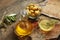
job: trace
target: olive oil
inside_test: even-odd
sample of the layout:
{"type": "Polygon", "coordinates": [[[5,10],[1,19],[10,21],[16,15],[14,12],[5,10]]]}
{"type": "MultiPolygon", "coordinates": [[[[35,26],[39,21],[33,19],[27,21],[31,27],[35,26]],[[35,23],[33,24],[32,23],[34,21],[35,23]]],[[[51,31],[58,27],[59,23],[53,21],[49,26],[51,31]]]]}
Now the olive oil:
{"type": "Polygon", "coordinates": [[[33,28],[32,24],[28,21],[21,21],[16,25],[15,34],[18,36],[23,37],[27,35],[31,34],[31,33],[33,29],[33,28]]]}

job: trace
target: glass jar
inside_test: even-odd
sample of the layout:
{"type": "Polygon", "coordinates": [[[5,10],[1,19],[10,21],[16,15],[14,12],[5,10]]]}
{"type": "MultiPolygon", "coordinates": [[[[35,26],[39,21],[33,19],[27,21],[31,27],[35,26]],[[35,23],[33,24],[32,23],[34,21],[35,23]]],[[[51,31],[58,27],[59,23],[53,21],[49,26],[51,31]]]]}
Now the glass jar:
{"type": "Polygon", "coordinates": [[[41,13],[41,6],[40,6],[37,4],[30,3],[26,8],[27,12],[28,18],[36,20],[34,19],[38,19],[37,18],[41,13]]]}
{"type": "Polygon", "coordinates": [[[19,21],[19,22],[16,26],[15,30],[15,34],[20,37],[23,37],[28,35],[31,34],[32,30],[33,30],[33,26],[32,26],[31,22],[30,22],[27,20],[23,20],[19,21]]]}

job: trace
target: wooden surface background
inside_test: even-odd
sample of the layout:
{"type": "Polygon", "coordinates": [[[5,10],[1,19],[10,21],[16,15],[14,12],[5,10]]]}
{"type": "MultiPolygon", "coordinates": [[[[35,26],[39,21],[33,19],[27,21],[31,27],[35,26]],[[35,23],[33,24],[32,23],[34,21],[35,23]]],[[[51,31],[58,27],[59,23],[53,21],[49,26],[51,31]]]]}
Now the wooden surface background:
{"type": "MultiPolygon", "coordinates": [[[[4,29],[2,28],[2,29],[0,29],[0,40],[18,40],[14,33],[15,24],[17,24],[19,20],[21,11],[26,7],[26,5],[27,5],[32,2],[34,3],[40,3],[41,0],[0,0],[0,19],[1,19],[0,21],[4,18],[4,16],[8,14],[16,13],[18,16],[17,16],[17,21],[11,25],[6,25],[6,29],[4,29]],[[2,17],[3,17],[3,18],[2,17]]],[[[33,40],[46,40],[44,39],[43,38],[42,39],[40,38],[41,37],[41,34],[37,30],[34,33],[31,34],[33,38],[33,40]],[[39,35],[40,35],[40,36],[39,35]]],[[[57,28],[56,28],[56,31],[54,31],[55,33],[56,31],[60,32],[60,30],[59,29],[57,30],[57,28]]],[[[58,37],[58,36],[60,33],[57,33],[58,34],[56,37],[58,37]]],[[[51,34],[53,34],[53,31],[52,32],[51,34]]],[[[47,10],[43,8],[44,10],[47,10]]],[[[47,12],[47,11],[44,11],[44,12],[47,12]]],[[[55,38],[55,36],[52,35],[55,38]]],[[[54,28],[53,30],[55,30],[54,28]]],[[[51,38],[51,36],[49,36],[51,38]]],[[[51,1],[53,1],[51,0],[51,1]]],[[[50,0],[49,0],[50,1],[50,0]]],[[[43,4],[43,3],[42,3],[43,4]]],[[[49,8],[49,7],[48,7],[49,8]]],[[[60,28],[60,27],[59,28],[60,28]]],[[[49,34],[48,34],[49,35],[49,34]]],[[[48,36],[47,37],[48,37],[48,36]]]]}
{"type": "MultiPolygon", "coordinates": [[[[0,23],[2,21],[5,15],[14,13],[18,15],[17,17],[17,21],[11,25],[6,25],[6,29],[2,29],[4,28],[0,29],[0,40],[18,40],[14,33],[15,23],[16,25],[20,17],[21,10],[25,9],[23,8],[26,7],[27,4],[31,2],[36,3],[40,2],[41,0],[36,1],[38,0],[0,0],[0,20],[1,18],[0,23]],[[26,5],[25,6],[25,4],[26,4],[26,5]]],[[[32,39],[35,40],[37,39],[32,39]]],[[[40,40],[39,38],[38,40],[40,40]]]]}

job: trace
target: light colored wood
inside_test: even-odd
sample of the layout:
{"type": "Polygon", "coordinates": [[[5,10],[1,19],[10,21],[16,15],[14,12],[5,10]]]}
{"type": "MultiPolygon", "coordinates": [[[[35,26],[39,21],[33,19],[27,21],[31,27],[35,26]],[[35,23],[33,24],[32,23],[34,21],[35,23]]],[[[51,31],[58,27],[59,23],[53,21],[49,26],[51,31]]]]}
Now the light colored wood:
{"type": "Polygon", "coordinates": [[[60,0],[47,0],[49,1],[45,4],[47,5],[41,8],[44,8],[41,10],[47,14],[54,16],[60,19],[60,0]]]}

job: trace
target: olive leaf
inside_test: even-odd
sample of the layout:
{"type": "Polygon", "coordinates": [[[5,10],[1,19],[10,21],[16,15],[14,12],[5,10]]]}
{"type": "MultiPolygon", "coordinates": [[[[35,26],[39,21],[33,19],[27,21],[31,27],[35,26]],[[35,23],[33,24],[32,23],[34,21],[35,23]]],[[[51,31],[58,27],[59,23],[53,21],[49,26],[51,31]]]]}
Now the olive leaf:
{"type": "Polygon", "coordinates": [[[4,21],[4,23],[9,24],[10,24],[16,21],[16,15],[12,14],[5,16],[4,21]]]}

